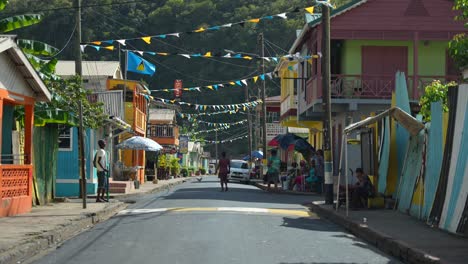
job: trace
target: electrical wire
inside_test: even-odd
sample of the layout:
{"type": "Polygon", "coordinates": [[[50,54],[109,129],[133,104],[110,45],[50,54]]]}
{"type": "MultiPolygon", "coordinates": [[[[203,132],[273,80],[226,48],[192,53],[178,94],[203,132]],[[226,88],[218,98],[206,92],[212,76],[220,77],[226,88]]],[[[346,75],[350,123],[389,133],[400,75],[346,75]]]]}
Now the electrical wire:
{"type": "MultiPolygon", "coordinates": [[[[23,12],[3,12],[2,15],[18,15],[26,13],[31,13],[48,12],[52,11],[69,10],[74,10],[78,8],[77,6],[68,6],[70,7],[65,7],[47,8],[43,9],[27,10],[23,12]]],[[[111,3],[103,4],[97,4],[81,5],[81,8],[88,8],[101,7],[108,6],[123,5],[140,3],[145,2],[153,2],[154,4],[154,0],[136,0],[132,1],[114,2],[111,3]]]]}
{"type": "Polygon", "coordinates": [[[264,38],[265,42],[267,43],[275,46],[281,50],[286,53],[290,52],[282,48],[278,45],[264,38]]]}
{"type": "Polygon", "coordinates": [[[57,57],[60,54],[68,47],[71,41],[72,40],[76,30],[76,28],[77,26],[75,22],[75,26],[73,30],[70,35],[70,36],[65,44],[61,50],[60,50],[52,56],[46,57],[39,57],[40,59],[47,60],[57,57]]]}

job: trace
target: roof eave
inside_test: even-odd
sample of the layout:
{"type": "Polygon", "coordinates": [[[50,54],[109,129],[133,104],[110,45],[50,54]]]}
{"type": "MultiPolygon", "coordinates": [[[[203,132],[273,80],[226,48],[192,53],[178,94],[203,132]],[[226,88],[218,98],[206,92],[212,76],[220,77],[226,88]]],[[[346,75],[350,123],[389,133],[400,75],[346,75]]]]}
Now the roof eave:
{"type": "Polygon", "coordinates": [[[32,66],[29,61],[26,57],[23,52],[17,45],[15,41],[16,37],[11,35],[8,35],[6,40],[1,43],[5,45],[0,52],[6,51],[15,63],[17,68],[30,86],[31,89],[35,92],[37,101],[50,101],[52,97],[48,89],[36,71],[32,66]],[[26,71],[31,76],[26,76],[26,73],[21,70],[20,67],[24,67],[26,71]]]}

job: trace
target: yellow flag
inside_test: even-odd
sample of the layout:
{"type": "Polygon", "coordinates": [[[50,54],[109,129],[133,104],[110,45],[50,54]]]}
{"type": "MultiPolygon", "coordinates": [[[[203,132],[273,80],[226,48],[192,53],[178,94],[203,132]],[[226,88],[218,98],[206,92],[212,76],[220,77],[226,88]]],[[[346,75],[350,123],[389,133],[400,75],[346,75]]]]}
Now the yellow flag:
{"type": "Polygon", "coordinates": [[[208,109],[207,108],[206,104],[204,107],[204,110],[208,109]]]}
{"type": "Polygon", "coordinates": [[[243,58],[247,60],[252,60],[253,58],[249,56],[244,56],[243,58]]]}
{"type": "Polygon", "coordinates": [[[212,57],[212,56],[211,52],[207,52],[204,56],[205,57],[212,57]]]}
{"type": "Polygon", "coordinates": [[[167,56],[170,54],[166,53],[156,53],[159,55],[163,56],[167,56]]]}
{"type": "Polygon", "coordinates": [[[147,43],[147,44],[151,44],[151,37],[147,36],[149,37],[142,37],[141,39],[147,43]]]}
{"type": "Polygon", "coordinates": [[[173,100],[169,101],[173,104],[175,103],[175,100],[173,100]]]}
{"type": "Polygon", "coordinates": [[[100,41],[95,41],[90,43],[97,45],[101,45],[103,43],[100,41]]]}
{"type": "Polygon", "coordinates": [[[114,46],[108,46],[104,47],[105,49],[113,51],[114,50],[114,46]]]}
{"type": "Polygon", "coordinates": [[[200,27],[200,28],[194,31],[195,32],[202,32],[206,30],[207,29],[205,29],[202,27],[200,27]]]}
{"type": "Polygon", "coordinates": [[[205,86],[211,90],[213,90],[213,87],[211,86],[205,86]]]}
{"type": "Polygon", "coordinates": [[[305,10],[311,14],[315,13],[314,12],[314,6],[309,7],[305,8],[305,10]]]}
{"type": "Polygon", "coordinates": [[[307,59],[308,63],[312,65],[313,62],[312,59],[308,59],[308,61],[307,59]]]}
{"type": "Polygon", "coordinates": [[[162,91],[166,92],[169,92],[169,89],[165,89],[162,91]]]}
{"type": "Polygon", "coordinates": [[[260,19],[258,18],[254,18],[256,19],[252,19],[248,20],[248,22],[257,23],[261,22],[260,21],[260,19]]]}
{"type": "Polygon", "coordinates": [[[256,83],[259,77],[258,76],[255,76],[253,77],[254,83],[256,83]]]}
{"type": "Polygon", "coordinates": [[[235,82],[229,82],[230,85],[235,85],[235,82]]]}

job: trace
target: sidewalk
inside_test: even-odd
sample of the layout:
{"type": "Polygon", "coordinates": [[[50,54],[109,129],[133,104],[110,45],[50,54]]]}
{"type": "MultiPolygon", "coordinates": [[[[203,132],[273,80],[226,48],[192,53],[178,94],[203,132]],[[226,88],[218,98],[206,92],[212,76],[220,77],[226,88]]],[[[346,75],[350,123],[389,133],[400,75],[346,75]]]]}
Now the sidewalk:
{"type": "Polygon", "coordinates": [[[34,207],[30,213],[9,217],[0,218],[0,263],[4,264],[19,263],[49,249],[57,246],[64,241],[71,238],[99,222],[104,221],[111,217],[116,213],[126,208],[127,204],[119,201],[131,198],[136,198],[143,195],[169,189],[178,184],[192,179],[190,178],[179,178],[170,180],[160,181],[156,185],[151,182],[141,185],[139,189],[127,194],[115,195],[110,203],[96,203],[94,198],[88,196],[87,203],[87,209],[82,209],[82,199],[65,199],[65,202],[55,203],[49,205],[34,207]]]}
{"type": "Polygon", "coordinates": [[[323,201],[317,201],[322,199],[322,197],[317,197],[316,201],[312,202],[310,206],[312,210],[320,216],[328,219],[342,226],[355,235],[365,240],[379,249],[407,263],[468,263],[468,239],[447,233],[436,228],[432,228],[415,218],[401,213],[397,211],[384,209],[376,210],[367,210],[349,211],[349,216],[346,217],[346,209],[342,207],[337,211],[330,205],[325,205],[323,201]]]}

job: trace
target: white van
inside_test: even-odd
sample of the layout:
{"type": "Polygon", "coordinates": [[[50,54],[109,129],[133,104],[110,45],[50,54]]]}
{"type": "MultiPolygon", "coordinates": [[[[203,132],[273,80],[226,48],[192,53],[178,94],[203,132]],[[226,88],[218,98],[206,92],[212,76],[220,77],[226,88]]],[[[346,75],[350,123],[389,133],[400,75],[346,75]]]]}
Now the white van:
{"type": "Polygon", "coordinates": [[[237,180],[243,182],[249,182],[250,180],[250,170],[247,162],[243,160],[231,160],[230,163],[230,172],[228,175],[228,179],[231,180],[237,180]]]}

